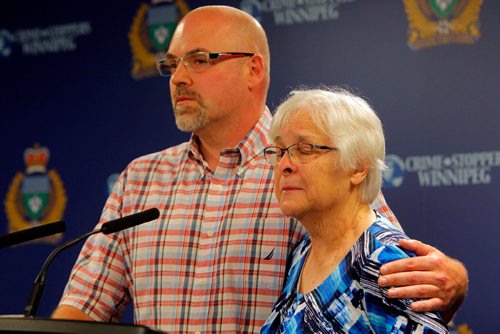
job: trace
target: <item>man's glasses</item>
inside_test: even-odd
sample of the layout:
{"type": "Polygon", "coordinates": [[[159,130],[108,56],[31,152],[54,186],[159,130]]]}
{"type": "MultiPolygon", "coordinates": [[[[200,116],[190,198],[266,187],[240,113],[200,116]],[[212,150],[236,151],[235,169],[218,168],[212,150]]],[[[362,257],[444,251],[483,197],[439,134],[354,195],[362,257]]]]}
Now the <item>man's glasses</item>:
{"type": "Polygon", "coordinates": [[[265,148],[263,152],[266,160],[269,164],[273,165],[277,165],[281,160],[286,151],[294,162],[306,163],[313,159],[317,155],[327,153],[333,151],[338,151],[338,148],[334,147],[320,145],[316,145],[307,143],[296,143],[284,148],[276,146],[270,146],[265,148]]]}
{"type": "Polygon", "coordinates": [[[203,72],[213,65],[225,60],[244,57],[250,57],[254,55],[254,53],[235,52],[221,52],[217,53],[201,52],[194,52],[196,53],[191,53],[181,58],[169,57],[164,58],[157,61],[157,67],[161,76],[169,77],[175,73],[181,62],[184,64],[187,69],[196,72],[203,72]]]}

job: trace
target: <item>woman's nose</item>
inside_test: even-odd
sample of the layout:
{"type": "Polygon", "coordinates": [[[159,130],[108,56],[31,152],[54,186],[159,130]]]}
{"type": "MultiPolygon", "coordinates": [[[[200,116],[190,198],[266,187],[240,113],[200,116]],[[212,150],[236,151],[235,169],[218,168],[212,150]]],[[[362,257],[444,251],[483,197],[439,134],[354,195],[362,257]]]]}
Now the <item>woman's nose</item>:
{"type": "Polygon", "coordinates": [[[293,160],[292,156],[288,150],[284,153],[284,154],[279,162],[278,167],[281,173],[285,174],[289,174],[293,173],[296,169],[296,165],[293,160]]]}

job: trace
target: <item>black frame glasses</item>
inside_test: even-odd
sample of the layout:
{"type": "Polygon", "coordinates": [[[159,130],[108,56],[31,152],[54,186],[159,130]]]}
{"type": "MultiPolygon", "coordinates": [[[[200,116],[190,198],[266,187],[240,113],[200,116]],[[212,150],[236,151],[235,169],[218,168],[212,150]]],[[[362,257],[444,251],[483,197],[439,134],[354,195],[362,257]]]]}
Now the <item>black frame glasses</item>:
{"type": "Polygon", "coordinates": [[[168,56],[157,61],[157,67],[161,76],[169,77],[175,73],[181,62],[184,64],[187,69],[196,73],[202,72],[214,65],[222,61],[235,58],[250,57],[255,55],[254,53],[238,52],[224,52],[212,53],[201,51],[197,52],[189,53],[183,57],[180,58],[168,56]]]}
{"type": "Polygon", "coordinates": [[[338,151],[338,148],[329,146],[322,145],[318,145],[307,143],[296,143],[284,148],[276,146],[269,146],[264,149],[263,152],[266,160],[269,164],[274,165],[278,164],[281,160],[287,151],[291,159],[296,162],[305,163],[311,160],[315,156],[326,153],[334,151],[338,151]]]}

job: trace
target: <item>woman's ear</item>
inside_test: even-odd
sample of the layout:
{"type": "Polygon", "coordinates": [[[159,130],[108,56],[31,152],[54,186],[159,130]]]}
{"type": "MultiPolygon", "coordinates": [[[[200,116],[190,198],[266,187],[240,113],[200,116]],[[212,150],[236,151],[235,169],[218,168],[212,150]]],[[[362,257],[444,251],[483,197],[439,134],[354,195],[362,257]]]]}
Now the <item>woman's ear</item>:
{"type": "Polygon", "coordinates": [[[368,171],[368,167],[364,166],[359,166],[354,169],[351,176],[351,183],[354,185],[358,185],[360,184],[366,179],[368,171]]]}

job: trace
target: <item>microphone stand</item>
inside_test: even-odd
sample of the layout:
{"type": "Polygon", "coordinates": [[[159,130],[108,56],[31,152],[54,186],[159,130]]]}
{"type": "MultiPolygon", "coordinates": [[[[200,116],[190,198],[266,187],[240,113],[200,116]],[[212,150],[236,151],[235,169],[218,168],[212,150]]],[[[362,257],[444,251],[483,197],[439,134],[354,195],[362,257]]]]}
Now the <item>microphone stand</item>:
{"type": "Polygon", "coordinates": [[[53,250],[45,261],[39,273],[35,279],[32,288],[27,306],[25,308],[24,317],[35,317],[38,309],[39,304],[45,285],[47,269],[52,262],[55,257],[63,250],[69,247],[94,234],[100,233],[102,231],[99,229],[88,232],[84,235],[60,245],[55,249],[53,250]]]}
{"type": "Polygon", "coordinates": [[[159,210],[156,208],[152,208],[147,210],[113,220],[103,224],[100,229],[96,229],[85,234],[84,235],[60,245],[49,254],[34,282],[29,299],[28,304],[25,308],[24,317],[34,317],[37,312],[39,304],[45,285],[47,269],[55,257],[57,255],[63,250],[94,234],[101,233],[108,234],[120,231],[158,218],[160,214],[159,210]]]}

